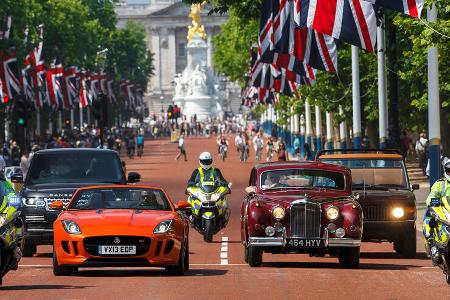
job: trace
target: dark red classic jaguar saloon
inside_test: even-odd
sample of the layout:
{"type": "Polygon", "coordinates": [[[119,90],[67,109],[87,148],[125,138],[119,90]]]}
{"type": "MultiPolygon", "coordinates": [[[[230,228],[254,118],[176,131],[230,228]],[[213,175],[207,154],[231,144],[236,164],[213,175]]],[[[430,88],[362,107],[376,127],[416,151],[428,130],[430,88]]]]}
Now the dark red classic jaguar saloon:
{"type": "Polygon", "coordinates": [[[259,267],[262,263],[263,253],[281,254],[294,253],[304,253],[314,256],[324,256],[328,254],[338,257],[341,264],[347,267],[356,268],[359,264],[361,239],[363,230],[363,216],[361,207],[356,198],[352,195],[350,170],[341,166],[316,162],[300,162],[280,162],[259,164],[253,168],[250,177],[249,185],[246,189],[247,194],[243,202],[241,210],[241,237],[245,250],[245,260],[251,267],[259,267]]]}

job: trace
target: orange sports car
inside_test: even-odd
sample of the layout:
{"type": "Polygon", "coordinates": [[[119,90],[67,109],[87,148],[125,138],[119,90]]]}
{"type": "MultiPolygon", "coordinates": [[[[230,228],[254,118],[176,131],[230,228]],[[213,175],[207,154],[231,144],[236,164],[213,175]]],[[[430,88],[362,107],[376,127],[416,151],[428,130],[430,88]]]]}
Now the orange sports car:
{"type": "Polygon", "coordinates": [[[54,223],[54,238],[53,271],[56,276],[69,275],[82,267],[165,267],[166,271],[171,274],[181,275],[189,269],[189,243],[188,239],[189,227],[188,221],[180,212],[185,210],[190,212],[190,205],[185,201],[180,201],[177,206],[173,205],[164,191],[158,188],[143,186],[112,185],[110,186],[97,186],[81,188],[76,191],[67,207],[63,209],[63,202],[57,201],[51,204],[52,209],[62,211],[54,223]]]}

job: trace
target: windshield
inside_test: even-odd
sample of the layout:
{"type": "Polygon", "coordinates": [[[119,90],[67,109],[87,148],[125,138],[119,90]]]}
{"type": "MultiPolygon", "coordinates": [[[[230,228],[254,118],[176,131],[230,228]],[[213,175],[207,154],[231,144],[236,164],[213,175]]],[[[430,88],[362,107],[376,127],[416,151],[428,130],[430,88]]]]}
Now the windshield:
{"type": "Polygon", "coordinates": [[[311,188],[322,188],[338,190],[345,190],[345,175],[341,173],[316,169],[284,169],[280,170],[276,170],[266,171],[261,174],[260,187],[263,190],[291,188],[302,188],[306,189],[311,188]]]}
{"type": "Polygon", "coordinates": [[[383,188],[386,189],[391,188],[408,189],[405,171],[404,170],[402,161],[397,159],[333,159],[331,160],[321,160],[324,162],[337,164],[345,166],[351,169],[352,173],[352,188],[357,189],[383,188]]]}
{"type": "Polygon", "coordinates": [[[31,166],[26,179],[26,185],[62,183],[124,183],[123,170],[120,161],[115,153],[101,152],[65,151],[53,152],[36,154],[33,158],[31,166]]]}
{"type": "Polygon", "coordinates": [[[77,193],[67,209],[72,210],[87,210],[110,209],[128,209],[151,210],[172,211],[171,207],[165,195],[161,190],[144,188],[98,188],[82,190],[77,193]]]}

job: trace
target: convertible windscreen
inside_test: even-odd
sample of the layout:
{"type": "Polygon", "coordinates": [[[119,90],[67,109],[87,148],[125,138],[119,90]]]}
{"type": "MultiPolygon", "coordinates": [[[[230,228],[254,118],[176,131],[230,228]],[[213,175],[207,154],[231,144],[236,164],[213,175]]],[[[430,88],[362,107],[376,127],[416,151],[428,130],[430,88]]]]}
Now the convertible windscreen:
{"type": "Polygon", "coordinates": [[[312,188],[320,188],[340,190],[345,190],[345,175],[341,173],[322,170],[314,169],[284,169],[282,170],[275,170],[263,172],[261,175],[260,188],[263,190],[290,188],[301,188],[305,189],[312,188]]]}
{"type": "Polygon", "coordinates": [[[153,210],[170,211],[171,207],[167,199],[161,190],[140,188],[96,188],[94,189],[88,189],[79,191],[75,196],[68,209],[71,210],[87,210],[110,209],[128,209],[153,210]]]}
{"type": "Polygon", "coordinates": [[[336,159],[328,160],[322,160],[327,163],[339,164],[351,169],[352,173],[352,185],[354,189],[361,189],[382,188],[386,189],[390,188],[403,189],[408,189],[405,171],[401,160],[387,159],[336,159]]]}

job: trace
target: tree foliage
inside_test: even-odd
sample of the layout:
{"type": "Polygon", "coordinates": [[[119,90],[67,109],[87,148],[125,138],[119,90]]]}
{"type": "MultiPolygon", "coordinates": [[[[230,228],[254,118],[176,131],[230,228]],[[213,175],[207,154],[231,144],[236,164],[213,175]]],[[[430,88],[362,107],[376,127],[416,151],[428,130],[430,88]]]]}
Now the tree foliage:
{"type": "Polygon", "coordinates": [[[36,44],[39,39],[38,32],[38,26],[42,24],[44,28],[44,50],[43,55],[46,62],[50,62],[58,56],[66,66],[74,65],[93,71],[98,71],[100,67],[98,52],[108,47],[106,68],[118,78],[129,79],[137,82],[145,86],[152,71],[152,57],[146,47],[144,27],[136,24],[129,24],[123,29],[116,28],[117,18],[114,8],[115,0],[1,0],[0,5],[0,17],[12,16],[12,26],[13,34],[10,40],[0,40],[0,52],[14,49],[18,52],[19,64],[23,64],[23,59],[36,44]],[[29,30],[28,42],[24,43],[26,27],[29,30]]]}

